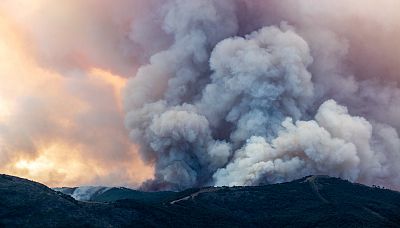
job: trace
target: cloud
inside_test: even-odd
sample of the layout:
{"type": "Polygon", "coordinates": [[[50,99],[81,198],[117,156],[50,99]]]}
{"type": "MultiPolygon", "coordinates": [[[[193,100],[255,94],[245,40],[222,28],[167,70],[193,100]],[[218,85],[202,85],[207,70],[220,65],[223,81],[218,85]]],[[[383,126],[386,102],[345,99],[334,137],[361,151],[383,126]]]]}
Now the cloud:
{"type": "MultiPolygon", "coordinates": [[[[0,24],[0,33],[3,37],[0,43],[0,96],[1,100],[0,129],[0,171],[35,179],[52,186],[59,185],[99,184],[136,186],[152,175],[151,167],[144,165],[137,156],[137,149],[129,140],[123,124],[123,114],[120,91],[126,82],[125,78],[102,69],[96,65],[89,65],[84,68],[69,68],[65,70],[53,68],[61,66],[56,63],[45,61],[37,56],[33,49],[40,43],[32,42],[32,35],[21,27],[17,19],[2,11],[1,17],[6,19],[0,24]]],[[[66,44],[62,48],[69,51],[70,44],[66,44]]],[[[45,36],[45,32],[34,30],[45,36]]],[[[50,47],[50,51],[57,51],[54,47],[50,47]]]]}
{"type": "Polygon", "coordinates": [[[159,20],[139,20],[133,26],[157,28],[165,32],[146,40],[146,46],[166,40],[169,45],[157,52],[148,52],[149,62],[139,67],[137,74],[130,79],[125,93],[126,125],[130,132],[131,139],[140,146],[140,152],[147,161],[155,164],[155,178],[143,186],[148,189],[177,189],[214,184],[219,185],[247,185],[284,181],[311,174],[328,174],[367,184],[378,184],[398,188],[400,183],[395,176],[398,151],[392,145],[398,144],[397,96],[398,66],[395,62],[398,46],[389,40],[398,36],[399,26],[397,13],[392,10],[398,3],[388,0],[381,4],[371,1],[328,1],[317,3],[310,1],[191,1],[170,0],[157,3],[161,10],[153,12],[145,17],[159,20]],[[221,145],[217,151],[214,145],[221,145]]]}
{"type": "Polygon", "coordinates": [[[3,170],[43,180],[47,183],[57,184],[126,183],[138,184],[149,178],[141,187],[148,190],[179,189],[208,185],[249,185],[284,181],[311,174],[328,174],[367,184],[378,184],[399,190],[398,164],[400,160],[399,117],[399,73],[400,46],[396,39],[400,34],[399,2],[395,0],[376,1],[370,0],[339,1],[245,0],[146,0],[94,1],[4,0],[0,5],[1,58],[0,69],[0,166],[3,170]],[[67,154],[72,161],[67,165],[61,164],[67,154]],[[45,178],[36,170],[46,170],[45,178]],[[75,167],[72,173],[67,167],[75,167]]]}

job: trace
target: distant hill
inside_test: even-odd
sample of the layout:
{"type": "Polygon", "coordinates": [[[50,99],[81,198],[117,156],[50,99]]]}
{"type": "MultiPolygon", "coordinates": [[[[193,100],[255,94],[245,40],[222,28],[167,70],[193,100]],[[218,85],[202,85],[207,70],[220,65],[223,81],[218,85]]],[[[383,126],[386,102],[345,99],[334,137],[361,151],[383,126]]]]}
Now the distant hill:
{"type": "Polygon", "coordinates": [[[154,192],[144,192],[122,187],[112,187],[114,188],[106,187],[94,187],[86,186],[88,187],[60,188],[54,188],[53,190],[61,192],[70,196],[77,200],[85,201],[100,202],[112,202],[127,199],[131,199],[143,203],[156,204],[168,199],[173,199],[179,193],[170,191],[154,192]]]}
{"type": "Polygon", "coordinates": [[[400,227],[400,193],[384,189],[369,187],[335,178],[320,176],[312,176],[286,183],[253,187],[232,187],[189,189],[182,192],[168,192],[148,193],[125,188],[97,188],[87,201],[78,201],[71,197],[78,188],[68,188],[53,190],[38,183],[12,176],[0,175],[0,227],[142,227],[320,227],[400,227]]]}

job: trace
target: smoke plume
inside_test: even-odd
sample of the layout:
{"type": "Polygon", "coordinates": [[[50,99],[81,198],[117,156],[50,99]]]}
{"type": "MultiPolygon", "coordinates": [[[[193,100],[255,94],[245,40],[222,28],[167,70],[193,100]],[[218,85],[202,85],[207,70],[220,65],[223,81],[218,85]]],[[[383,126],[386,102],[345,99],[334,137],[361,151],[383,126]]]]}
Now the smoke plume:
{"type": "Polygon", "coordinates": [[[400,189],[400,140],[398,134],[400,123],[398,116],[400,104],[399,75],[400,43],[396,41],[400,34],[400,19],[396,12],[400,7],[398,1],[386,0],[379,3],[372,1],[286,1],[214,0],[201,1],[167,0],[140,3],[146,13],[132,23],[133,42],[142,46],[143,55],[149,57],[129,81],[125,93],[126,124],[132,140],[139,145],[142,158],[155,166],[155,178],[144,183],[143,188],[152,190],[169,189],[183,189],[188,187],[210,185],[253,185],[286,181],[312,174],[327,174],[366,184],[377,184],[400,189]]]}
{"type": "Polygon", "coordinates": [[[115,0],[1,0],[0,5],[0,159],[0,171],[31,178],[52,185],[141,185],[144,190],[180,189],[210,185],[253,185],[286,181],[312,174],[326,174],[370,185],[380,185],[400,190],[400,117],[400,41],[400,2],[396,0],[320,0],[115,0]]]}

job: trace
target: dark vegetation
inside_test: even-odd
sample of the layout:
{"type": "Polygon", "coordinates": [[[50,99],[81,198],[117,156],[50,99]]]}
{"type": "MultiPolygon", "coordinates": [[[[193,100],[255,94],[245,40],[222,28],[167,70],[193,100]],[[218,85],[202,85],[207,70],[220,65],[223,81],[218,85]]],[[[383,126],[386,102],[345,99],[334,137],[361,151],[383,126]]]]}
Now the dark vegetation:
{"type": "Polygon", "coordinates": [[[143,192],[130,189],[126,188],[113,188],[99,195],[94,196],[91,200],[91,201],[98,202],[113,202],[118,200],[129,199],[135,200],[136,202],[148,204],[156,204],[162,202],[171,198],[173,199],[177,194],[178,193],[170,191],[160,192],[143,192]]]}
{"type": "Polygon", "coordinates": [[[400,193],[384,189],[369,187],[335,178],[316,176],[308,177],[287,183],[252,187],[213,188],[191,189],[181,192],[165,192],[147,193],[124,188],[115,188],[98,195],[89,202],[80,202],[63,193],[57,192],[43,185],[20,178],[4,175],[0,175],[0,227],[179,227],[400,227],[400,193]]]}

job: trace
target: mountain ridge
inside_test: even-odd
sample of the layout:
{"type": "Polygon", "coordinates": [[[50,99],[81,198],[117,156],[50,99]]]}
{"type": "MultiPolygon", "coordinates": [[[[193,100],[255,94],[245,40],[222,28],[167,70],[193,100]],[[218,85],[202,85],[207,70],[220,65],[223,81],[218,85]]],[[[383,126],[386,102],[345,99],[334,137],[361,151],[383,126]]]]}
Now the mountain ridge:
{"type": "MultiPolygon", "coordinates": [[[[98,227],[135,227],[139,226],[154,227],[185,227],[189,226],[200,227],[244,227],[248,226],[259,227],[330,227],[335,226],[400,227],[400,193],[390,190],[370,187],[327,176],[309,176],[291,182],[262,186],[210,187],[191,189],[180,192],[149,193],[132,190],[134,192],[110,192],[112,188],[104,192],[110,194],[100,200],[79,201],[66,194],[55,191],[42,184],[16,177],[5,175],[0,175],[0,227],[54,227],[75,226],[98,227]]],[[[119,190],[130,191],[125,188],[119,190]]]]}

